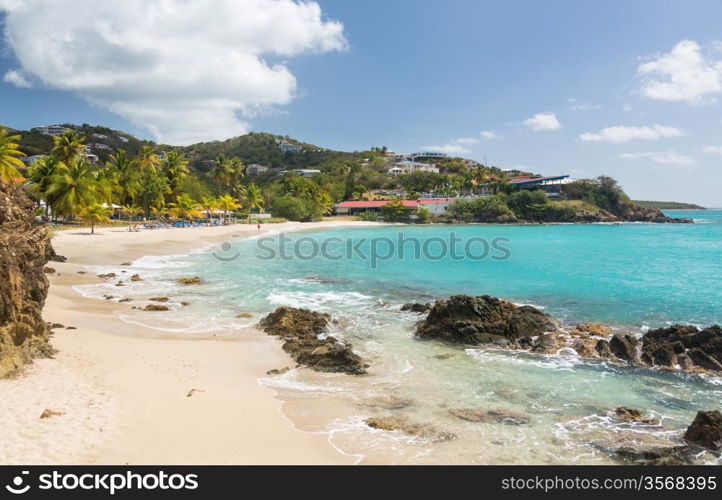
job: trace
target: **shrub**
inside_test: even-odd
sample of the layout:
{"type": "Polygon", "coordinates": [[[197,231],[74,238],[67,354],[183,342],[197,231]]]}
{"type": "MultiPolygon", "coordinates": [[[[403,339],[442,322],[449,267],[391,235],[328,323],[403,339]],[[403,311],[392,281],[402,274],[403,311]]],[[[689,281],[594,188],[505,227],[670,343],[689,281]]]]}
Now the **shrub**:
{"type": "Polygon", "coordinates": [[[291,196],[281,196],[274,200],[271,207],[271,211],[274,217],[279,217],[294,221],[308,222],[321,219],[322,211],[320,204],[312,200],[304,199],[291,196]]]}

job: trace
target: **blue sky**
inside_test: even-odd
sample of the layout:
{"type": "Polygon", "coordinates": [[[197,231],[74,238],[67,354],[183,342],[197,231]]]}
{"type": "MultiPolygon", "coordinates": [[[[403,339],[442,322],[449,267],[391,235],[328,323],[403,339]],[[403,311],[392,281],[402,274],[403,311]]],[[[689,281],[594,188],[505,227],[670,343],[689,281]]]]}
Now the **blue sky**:
{"type": "MultiPolygon", "coordinates": [[[[54,9],[84,0],[13,0],[6,15],[6,37],[0,56],[0,122],[18,128],[61,122],[103,124],[149,138],[195,138],[198,129],[178,130],[177,123],[185,121],[201,126],[206,138],[223,139],[243,130],[270,131],[336,149],[357,150],[383,144],[397,151],[413,151],[433,146],[505,168],[520,167],[544,174],[569,173],[576,177],[612,174],[634,198],[689,201],[722,207],[722,87],[722,27],[722,1],[507,1],[503,2],[399,0],[320,0],[320,13],[300,16],[293,4],[274,14],[273,24],[232,43],[246,48],[243,57],[211,67],[201,54],[200,71],[209,77],[186,87],[167,80],[121,79],[102,87],[89,76],[109,70],[106,63],[68,56],[69,71],[55,68],[42,54],[52,53],[52,44],[41,45],[43,16],[23,19],[23,3],[54,9]],[[201,98],[204,88],[218,98],[206,105],[218,119],[188,101],[201,98]],[[156,105],[170,114],[165,122],[154,110],[156,105]],[[282,27],[281,41],[267,32],[282,27]],[[302,26],[292,20],[301,17],[309,20],[302,26]],[[161,90],[148,95],[153,84],[161,90]],[[274,71],[258,66],[259,59],[274,71]]],[[[151,68],[152,62],[137,63],[142,57],[173,60],[186,74],[196,67],[175,54],[171,45],[155,54],[143,46],[135,52],[100,52],[103,61],[113,60],[112,72],[140,75],[138,67],[151,68]]],[[[227,7],[239,30],[249,34],[258,25],[252,12],[268,0],[244,0],[227,7]]],[[[214,38],[212,19],[199,19],[193,36],[214,38]]],[[[223,55],[224,41],[213,40],[204,54],[223,55]]],[[[166,39],[150,39],[153,48],[166,39]]]]}

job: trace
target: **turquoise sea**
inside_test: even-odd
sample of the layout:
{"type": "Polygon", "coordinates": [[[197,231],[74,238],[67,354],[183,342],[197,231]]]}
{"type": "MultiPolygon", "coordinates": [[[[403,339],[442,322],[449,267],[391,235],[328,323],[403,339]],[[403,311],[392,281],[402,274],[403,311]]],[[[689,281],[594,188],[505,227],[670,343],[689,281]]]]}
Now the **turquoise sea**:
{"type": "MultiPolygon", "coordinates": [[[[124,270],[144,274],[144,280],[127,286],[123,293],[141,299],[161,294],[193,303],[164,316],[136,311],[119,313],[124,319],[194,336],[212,331],[229,337],[259,334],[245,328],[281,304],[329,312],[338,320],[332,333],[348,342],[371,363],[370,374],[360,378],[295,370],[260,381],[277,389],[287,415],[302,429],[328,432],[333,445],[367,463],[610,463],[609,450],[620,446],[676,442],[698,409],[722,409],[722,379],[620,366],[580,359],[568,351],[549,356],[486,348],[468,349],[414,340],[411,327],[421,316],[398,311],[404,302],[427,302],[456,293],[493,295],[538,307],[569,325],[582,321],[598,321],[641,336],[645,330],[679,322],[705,326],[722,322],[722,210],[668,211],[670,216],[695,218],[695,224],[391,226],[372,226],[260,236],[255,239],[232,241],[178,257],[145,257],[124,270]],[[454,441],[440,442],[369,429],[364,423],[365,417],[399,415],[458,435],[454,441]],[[453,408],[509,409],[529,416],[529,425],[463,422],[448,413],[453,408]],[[624,425],[608,416],[608,409],[622,405],[642,409],[662,420],[662,426],[624,425]],[[478,257],[483,249],[482,239],[491,246],[487,258],[458,258],[441,251],[451,238],[473,243],[471,253],[478,257]],[[405,397],[411,405],[397,409],[382,408],[379,397],[405,397]],[[205,281],[200,287],[178,287],[176,278],[198,274],[205,281]],[[414,241],[427,245],[427,256],[414,256],[414,241]],[[373,245],[385,259],[368,259],[373,245]],[[407,240],[403,256],[398,254],[398,238],[407,240]],[[286,259],[279,256],[281,238],[285,238],[286,259]],[[237,319],[239,312],[252,312],[254,319],[237,319]],[[311,253],[324,247],[330,259],[311,253]],[[389,254],[390,243],[397,244],[395,253],[389,254]],[[355,245],[358,252],[346,254],[355,245]]],[[[83,294],[99,297],[111,291],[112,283],[79,288],[83,294]]]]}

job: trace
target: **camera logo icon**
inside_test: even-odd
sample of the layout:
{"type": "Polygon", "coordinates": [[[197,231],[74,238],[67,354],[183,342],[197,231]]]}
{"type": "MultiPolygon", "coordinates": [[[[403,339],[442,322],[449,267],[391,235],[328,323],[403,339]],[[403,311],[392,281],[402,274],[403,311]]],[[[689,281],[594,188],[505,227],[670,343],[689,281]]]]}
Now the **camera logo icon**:
{"type": "Polygon", "coordinates": [[[21,474],[13,478],[11,484],[6,485],[6,489],[11,493],[16,494],[23,494],[27,492],[30,488],[30,484],[23,485],[25,480],[25,476],[29,475],[29,471],[22,471],[21,474]]]}

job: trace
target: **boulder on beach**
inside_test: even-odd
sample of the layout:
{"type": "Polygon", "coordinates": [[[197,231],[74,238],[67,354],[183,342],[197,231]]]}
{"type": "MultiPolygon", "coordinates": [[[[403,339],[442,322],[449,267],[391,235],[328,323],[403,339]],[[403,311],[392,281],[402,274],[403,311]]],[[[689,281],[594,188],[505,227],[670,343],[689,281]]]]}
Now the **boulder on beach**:
{"type": "Polygon", "coordinates": [[[161,311],[167,311],[171,310],[167,306],[163,305],[153,304],[148,304],[144,309],[144,311],[156,311],[154,312],[161,311]]]}
{"type": "Polygon", "coordinates": [[[704,447],[709,450],[716,451],[722,450],[722,413],[717,410],[712,411],[699,411],[694,420],[685,432],[684,438],[687,442],[704,447]]]}
{"type": "Polygon", "coordinates": [[[319,334],[324,332],[330,323],[330,316],[327,314],[320,313],[306,309],[301,309],[284,306],[281,306],[267,316],[260,320],[259,324],[266,333],[284,338],[314,338],[319,334]]]}
{"type": "Polygon", "coordinates": [[[323,372],[332,372],[359,375],[365,374],[368,366],[361,357],[354,353],[350,344],[346,344],[331,336],[319,337],[320,334],[325,333],[331,321],[330,315],[308,310],[281,306],[260,321],[258,326],[268,334],[279,337],[284,341],[282,347],[296,362],[313,370],[323,372]]]}
{"type": "Polygon", "coordinates": [[[518,306],[508,301],[486,295],[476,297],[465,295],[455,295],[446,300],[439,300],[434,305],[426,318],[417,325],[416,336],[421,339],[437,339],[452,343],[468,344],[472,345],[492,343],[504,345],[526,338],[535,337],[558,328],[558,324],[553,318],[530,306],[518,306]]]}
{"type": "Polygon", "coordinates": [[[169,301],[169,298],[167,297],[152,297],[148,299],[148,300],[156,302],[160,302],[164,303],[169,301]]]}
{"type": "Polygon", "coordinates": [[[135,274],[131,276],[130,281],[137,282],[137,281],[141,281],[142,279],[139,274],[135,274]]]}
{"type": "Polygon", "coordinates": [[[103,279],[108,279],[117,277],[116,273],[110,272],[111,273],[99,274],[98,273],[97,277],[103,279]]]}
{"type": "Polygon", "coordinates": [[[580,323],[575,326],[575,330],[578,332],[587,333],[591,335],[604,336],[608,336],[612,334],[612,330],[609,328],[599,323],[595,322],[587,322],[583,323],[580,323]]]}
{"type": "Polygon", "coordinates": [[[366,374],[367,365],[363,362],[362,358],[353,352],[350,346],[343,344],[333,337],[327,337],[322,339],[316,338],[299,338],[287,339],[282,346],[283,350],[290,354],[299,364],[306,366],[316,371],[359,375],[366,374]]]}

